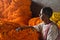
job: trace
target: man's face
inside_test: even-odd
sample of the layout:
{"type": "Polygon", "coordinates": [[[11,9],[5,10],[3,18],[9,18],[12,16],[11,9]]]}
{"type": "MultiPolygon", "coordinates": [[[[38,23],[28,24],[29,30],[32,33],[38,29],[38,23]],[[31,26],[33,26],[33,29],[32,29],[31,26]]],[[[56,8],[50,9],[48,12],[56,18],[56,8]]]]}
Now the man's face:
{"type": "Polygon", "coordinates": [[[40,19],[42,19],[44,21],[46,18],[46,16],[43,12],[42,14],[43,9],[42,8],[39,15],[40,19]]]}

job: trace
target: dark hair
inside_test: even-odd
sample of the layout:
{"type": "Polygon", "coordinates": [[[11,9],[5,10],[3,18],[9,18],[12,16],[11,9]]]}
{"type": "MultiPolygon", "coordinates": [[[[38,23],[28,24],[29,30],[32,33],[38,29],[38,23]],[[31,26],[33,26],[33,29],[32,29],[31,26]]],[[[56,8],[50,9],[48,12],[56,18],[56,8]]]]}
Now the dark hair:
{"type": "Polygon", "coordinates": [[[52,8],[48,7],[44,7],[43,9],[42,7],[42,13],[43,13],[49,17],[50,18],[51,17],[53,12],[52,8]]]}

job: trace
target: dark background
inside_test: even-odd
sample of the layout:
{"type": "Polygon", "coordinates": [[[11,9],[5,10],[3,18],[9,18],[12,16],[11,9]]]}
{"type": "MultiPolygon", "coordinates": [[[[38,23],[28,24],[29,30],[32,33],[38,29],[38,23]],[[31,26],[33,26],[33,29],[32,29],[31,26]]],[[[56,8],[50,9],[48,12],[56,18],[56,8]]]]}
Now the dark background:
{"type": "Polygon", "coordinates": [[[32,17],[37,17],[39,13],[41,8],[47,6],[52,8],[54,12],[55,11],[60,12],[60,0],[32,0],[31,9],[32,13],[32,17]]]}

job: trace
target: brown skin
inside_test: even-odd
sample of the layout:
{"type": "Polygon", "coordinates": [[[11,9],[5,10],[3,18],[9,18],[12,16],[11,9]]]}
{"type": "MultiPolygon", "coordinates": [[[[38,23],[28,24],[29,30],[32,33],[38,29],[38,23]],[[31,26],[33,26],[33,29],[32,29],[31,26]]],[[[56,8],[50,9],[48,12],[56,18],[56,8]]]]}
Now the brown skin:
{"type": "Polygon", "coordinates": [[[40,15],[40,17],[42,20],[42,22],[43,20],[45,24],[47,24],[51,23],[50,18],[49,20],[48,16],[43,13],[40,15]],[[42,16],[41,17],[41,15],[42,15],[42,16]]]}

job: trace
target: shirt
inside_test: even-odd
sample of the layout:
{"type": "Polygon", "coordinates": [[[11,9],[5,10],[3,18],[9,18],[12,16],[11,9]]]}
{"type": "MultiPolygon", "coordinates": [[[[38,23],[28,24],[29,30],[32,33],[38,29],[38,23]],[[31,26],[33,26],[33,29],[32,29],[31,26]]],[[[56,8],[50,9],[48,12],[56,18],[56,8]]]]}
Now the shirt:
{"type": "Polygon", "coordinates": [[[55,23],[49,23],[49,24],[46,24],[43,22],[37,25],[33,26],[35,29],[37,29],[37,31],[41,31],[41,29],[44,36],[44,31],[48,27],[48,25],[50,25],[49,30],[47,30],[48,31],[46,40],[55,40],[57,37],[58,36],[58,29],[57,26],[55,25],[55,23]],[[51,25],[50,25],[51,24],[51,25]]]}

